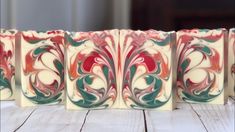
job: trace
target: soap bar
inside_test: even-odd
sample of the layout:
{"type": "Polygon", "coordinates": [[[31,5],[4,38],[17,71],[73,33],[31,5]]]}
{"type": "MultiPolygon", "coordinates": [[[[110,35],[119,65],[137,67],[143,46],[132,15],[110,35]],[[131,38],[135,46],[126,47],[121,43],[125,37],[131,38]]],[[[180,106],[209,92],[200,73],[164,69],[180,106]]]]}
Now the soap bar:
{"type": "Polygon", "coordinates": [[[181,30],[177,32],[177,47],[176,54],[178,63],[177,72],[177,94],[180,99],[187,102],[196,103],[224,104],[224,62],[225,58],[224,53],[224,49],[226,38],[226,29],[216,29],[212,30],[204,29],[193,29],[191,30],[181,30]]]}
{"type": "Polygon", "coordinates": [[[10,100],[14,99],[15,87],[15,36],[17,33],[17,31],[13,29],[9,30],[1,29],[0,36],[0,100],[10,100]]]}
{"type": "Polygon", "coordinates": [[[167,32],[151,30],[145,31],[121,30],[120,33],[120,37],[119,41],[120,45],[120,64],[119,74],[120,82],[120,91],[121,96],[119,108],[123,108],[125,109],[129,108],[138,109],[149,109],[170,110],[174,109],[173,89],[173,71],[172,52],[172,48],[174,44],[174,32],[167,32]]]}
{"type": "Polygon", "coordinates": [[[46,105],[62,103],[64,98],[64,89],[65,85],[64,80],[64,31],[60,30],[54,30],[52,31],[41,32],[35,31],[23,31],[21,34],[21,90],[19,90],[17,100],[16,99],[17,104],[23,107],[26,106],[30,106],[41,105],[48,104],[46,105]]]}
{"type": "Polygon", "coordinates": [[[118,45],[118,40],[119,34],[118,30],[108,30],[106,31],[84,32],[69,32],[65,34],[66,48],[66,83],[67,87],[66,106],[67,109],[94,109],[117,108],[118,106],[118,96],[117,83],[118,57],[118,51],[117,53],[118,45]]]}
{"type": "Polygon", "coordinates": [[[233,29],[230,29],[229,34],[229,38],[228,59],[229,59],[228,62],[228,91],[229,95],[234,96],[235,96],[235,28],[231,28],[233,29]]]}

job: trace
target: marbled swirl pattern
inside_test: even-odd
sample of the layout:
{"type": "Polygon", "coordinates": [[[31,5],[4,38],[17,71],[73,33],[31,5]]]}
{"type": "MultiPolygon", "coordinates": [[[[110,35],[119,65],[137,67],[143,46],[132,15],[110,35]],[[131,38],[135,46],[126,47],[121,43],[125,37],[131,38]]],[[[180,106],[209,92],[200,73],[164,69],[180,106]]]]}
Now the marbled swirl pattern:
{"type": "Polygon", "coordinates": [[[63,96],[62,96],[64,88],[64,32],[60,30],[53,31],[41,32],[31,31],[27,31],[23,32],[21,38],[22,46],[21,50],[22,54],[22,62],[23,68],[22,81],[23,79],[22,87],[22,91],[25,97],[33,103],[36,104],[53,104],[60,103],[62,100],[63,96]]]}
{"type": "Polygon", "coordinates": [[[228,79],[229,83],[228,81],[229,85],[229,89],[232,89],[229,92],[229,94],[234,96],[235,94],[235,28],[231,28],[233,29],[230,29],[229,36],[229,56],[228,54],[229,60],[229,75],[228,73],[229,77],[228,79]]]}
{"type": "Polygon", "coordinates": [[[14,58],[15,54],[15,36],[17,32],[16,30],[7,30],[1,29],[0,36],[0,100],[5,100],[12,99],[13,93],[15,86],[14,87],[15,83],[15,62],[14,58]]]}
{"type": "Polygon", "coordinates": [[[177,75],[177,86],[178,84],[177,92],[179,97],[185,101],[194,102],[209,102],[213,100],[221,94],[223,90],[223,67],[224,63],[223,60],[224,38],[224,33],[222,29],[210,30],[206,30],[195,29],[191,30],[182,30],[177,32],[177,56],[178,60],[177,75]]]}
{"type": "Polygon", "coordinates": [[[67,68],[68,72],[67,81],[67,97],[73,104],[79,108],[98,109],[111,107],[116,101],[117,97],[116,69],[117,61],[117,46],[118,30],[111,30],[109,31],[85,32],[69,33],[65,35],[66,40],[67,58],[67,68]]]}
{"type": "Polygon", "coordinates": [[[168,102],[172,95],[171,78],[171,37],[170,33],[152,30],[145,31],[120,30],[120,43],[119,47],[120,53],[119,62],[120,60],[119,66],[120,78],[122,78],[121,92],[122,98],[126,106],[132,108],[137,109],[156,108],[160,107],[164,105],[168,102]]]}

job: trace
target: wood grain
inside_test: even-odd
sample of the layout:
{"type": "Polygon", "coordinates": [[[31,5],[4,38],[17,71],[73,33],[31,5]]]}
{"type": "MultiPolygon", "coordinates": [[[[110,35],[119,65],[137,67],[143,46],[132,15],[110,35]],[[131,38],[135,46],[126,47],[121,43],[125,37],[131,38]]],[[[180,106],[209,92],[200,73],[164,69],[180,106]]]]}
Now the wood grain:
{"type": "Polygon", "coordinates": [[[203,125],[200,121],[198,117],[192,110],[189,104],[183,103],[178,103],[177,109],[173,111],[146,111],[145,114],[146,112],[147,125],[149,132],[206,132],[206,130],[203,125]]]}
{"type": "Polygon", "coordinates": [[[144,123],[143,112],[140,110],[97,110],[95,111],[90,111],[90,112],[87,117],[86,122],[82,130],[84,132],[106,132],[104,131],[111,132],[142,132],[145,130],[144,123]]]}
{"type": "Polygon", "coordinates": [[[75,131],[90,132],[102,132],[106,131],[117,132],[234,132],[234,113],[235,101],[230,97],[228,103],[225,105],[210,105],[200,104],[178,103],[177,109],[173,111],[128,110],[120,110],[116,109],[110,110],[95,110],[71,111],[65,110],[63,105],[49,106],[44,106],[25,108],[21,108],[15,105],[14,101],[4,101],[0,102],[1,106],[1,132],[23,131],[44,132],[71,132],[75,131]]]}
{"type": "Polygon", "coordinates": [[[235,128],[234,117],[235,119],[234,112],[234,101],[232,104],[232,102],[225,105],[209,105],[197,104],[191,105],[192,107],[199,116],[199,117],[205,125],[208,131],[209,132],[233,132],[235,128]]]}
{"type": "Polygon", "coordinates": [[[0,113],[1,121],[1,126],[0,128],[1,132],[11,132],[19,128],[28,118],[33,112],[36,108],[33,107],[29,108],[21,108],[15,105],[16,104],[12,101],[1,101],[0,103],[1,109],[0,113]]]}
{"type": "Polygon", "coordinates": [[[69,111],[65,110],[63,105],[59,105],[57,106],[42,106],[38,107],[28,120],[19,130],[20,132],[22,131],[23,132],[27,131],[31,128],[34,128],[30,131],[40,132],[43,131],[54,132],[73,131],[79,131],[79,130],[82,126],[84,118],[87,112],[88,111],[69,111]]]}

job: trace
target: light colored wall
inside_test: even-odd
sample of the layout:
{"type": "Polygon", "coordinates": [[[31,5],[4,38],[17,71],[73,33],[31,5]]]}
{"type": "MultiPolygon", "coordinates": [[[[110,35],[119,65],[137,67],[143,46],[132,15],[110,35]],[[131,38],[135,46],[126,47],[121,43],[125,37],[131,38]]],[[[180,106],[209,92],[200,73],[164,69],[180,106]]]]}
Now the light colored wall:
{"type": "Polygon", "coordinates": [[[71,7],[70,9],[71,4],[70,0],[66,1],[67,0],[15,0],[13,4],[15,20],[14,25],[17,29],[22,30],[26,30],[30,29],[35,30],[46,30],[57,29],[70,30],[71,28],[71,7]]]}
{"type": "Polygon", "coordinates": [[[11,9],[8,7],[12,7],[9,5],[11,5],[11,1],[13,0],[0,0],[0,6],[1,4],[0,9],[0,13],[1,17],[0,22],[1,27],[8,28],[12,27],[11,26],[11,9]]]}
{"type": "Polygon", "coordinates": [[[113,3],[113,26],[116,28],[122,29],[123,28],[130,28],[130,16],[131,16],[130,14],[131,0],[114,0],[113,3]]]}
{"type": "Polygon", "coordinates": [[[78,13],[74,15],[76,18],[76,27],[74,28],[75,30],[78,29],[82,31],[99,30],[107,29],[112,28],[112,12],[113,14],[112,7],[112,1],[110,0],[78,0],[76,4],[77,6],[75,10],[76,13],[78,13]]]}
{"type": "Polygon", "coordinates": [[[86,31],[101,30],[115,28],[129,28],[129,18],[130,0],[1,0],[1,27],[6,28],[16,28],[20,30],[43,30],[60,29],[72,31],[86,31]]]}

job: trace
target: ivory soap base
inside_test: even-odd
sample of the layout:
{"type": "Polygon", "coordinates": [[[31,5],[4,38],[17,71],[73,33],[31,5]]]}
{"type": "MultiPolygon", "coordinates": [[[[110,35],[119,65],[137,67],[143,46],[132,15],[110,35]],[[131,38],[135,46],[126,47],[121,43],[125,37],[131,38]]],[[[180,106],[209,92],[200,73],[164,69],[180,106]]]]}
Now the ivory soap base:
{"type": "Polygon", "coordinates": [[[53,31],[42,32],[32,31],[26,31],[22,32],[21,37],[21,66],[22,64],[21,71],[21,87],[18,91],[17,104],[21,106],[27,106],[44,105],[57,104],[63,102],[64,96],[64,31],[58,30],[53,31]]]}
{"type": "Polygon", "coordinates": [[[13,30],[9,30],[1,29],[0,36],[0,100],[12,100],[14,99],[15,89],[15,43],[15,37],[17,33],[17,30],[11,29],[13,30]]]}
{"type": "Polygon", "coordinates": [[[67,60],[66,69],[66,80],[67,90],[66,109],[97,109],[114,108],[118,108],[119,95],[118,90],[117,79],[120,79],[116,76],[118,65],[118,44],[119,30],[110,30],[108,31],[84,32],[74,32],[65,34],[66,42],[66,62],[67,60]]]}
{"type": "Polygon", "coordinates": [[[66,58],[67,62],[66,67],[67,70],[66,77],[67,90],[66,109],[98,109],[111,108],[128,109],[132,108],[137,109],[151,109],[172,110],[174,107],[172,84],[172,41],[172,33],[156,31],[152,30],[146,31],[116,30],[107,30],[109,31],[87,32],[68,33],[65,35],[66,41],[66,58]]]}
{"type": "Polygon", "coordinates": [[[119,91],[121,94],[121,99],[119,107],[125,109],[129,108],[138,109],[149,109],[170,110],[174,109],[173,92],[173,86],[172,67],[172,48],[174,40],[172,40],[172,32],[165,32],[152,30],[144,31],[122,30],[121,29],[119,42],[120,46],[120,67],[118,75],[123,79],[120,82],[120,87],[119,91]]]}
{"type": "Polygon", "coordinates": [[[229,30],[229,39],[228,48],[229,46],[228,51],[228,94],[232,96],[235,96],[235,28],[233,28],[229,30]]]}
{"type": "Polygon", "coordinates": [[[183,100],[187,102],[196,103],[223,104],[224,104],[224,50],[226,29],[217,29],[213,30],[201,29],[193,29],[191,30],[182,30],[177,32],[177,49],[176,53],[178,61],[177,74],[177,94],[179,99],[183,100]]]}

